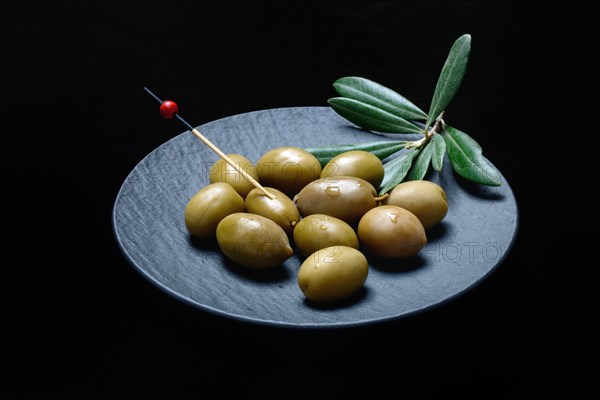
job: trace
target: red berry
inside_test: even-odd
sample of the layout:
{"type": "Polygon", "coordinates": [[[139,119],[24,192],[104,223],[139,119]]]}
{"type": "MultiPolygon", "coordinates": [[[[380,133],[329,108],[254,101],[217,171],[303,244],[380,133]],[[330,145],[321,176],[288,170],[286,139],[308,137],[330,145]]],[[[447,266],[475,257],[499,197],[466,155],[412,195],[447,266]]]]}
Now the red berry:
{"type": "Polygon", "coordinates": [[[172,101],[168,100],[165,100],[160,106],[160,113],[162,117],[166,119],[170,119],[174,118],[174,114],[178,113],[178,107],[176,103],[172,101]]]}

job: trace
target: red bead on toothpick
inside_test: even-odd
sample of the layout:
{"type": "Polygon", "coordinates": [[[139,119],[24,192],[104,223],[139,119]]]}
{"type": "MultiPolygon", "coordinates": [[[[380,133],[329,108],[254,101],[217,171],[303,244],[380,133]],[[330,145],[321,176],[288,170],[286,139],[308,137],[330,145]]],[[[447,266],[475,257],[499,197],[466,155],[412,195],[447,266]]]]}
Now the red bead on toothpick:
{"type": "Polygon", "coordinates": [[[170,100],[166,100],[162,102],[162,103],[159,110],[162,117],[166,119],[172,119],[178,112],[178,107],[176,103],[170,100]]]}

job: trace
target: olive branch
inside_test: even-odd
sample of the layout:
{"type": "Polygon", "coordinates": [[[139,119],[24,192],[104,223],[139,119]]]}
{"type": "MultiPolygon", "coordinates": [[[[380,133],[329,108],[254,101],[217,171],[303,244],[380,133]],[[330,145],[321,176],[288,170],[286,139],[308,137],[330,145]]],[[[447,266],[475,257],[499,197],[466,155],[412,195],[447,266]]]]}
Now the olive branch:
{"type": "Polygon", "coordinates": [[[428,113],[426,113],[402,95],[376,82],[360,77],[351,76],[338,79],[333,85],[339,96],[328,99],[328,103],[335,112],[360,128],[375,133],[408,134],[419,134],[423,136],[417,140],[394,140],[315,147],[305,149],[318,159],[323,166],[336,155],[353,150],[362,150],[370,152],[382,160],[385,174],[379,190],[379,194],[386,194],[403,180],[422,180],[431,168],[438,172],[442,170],[444,157],[447,154],[454,171],[466,179],[483,185],[498,186],[502,184],[501,174],[492,163],[483,156],[481,146],[468,134],[446,124],[444,118],[446,109],[454,97],[465,75],[471,44],[471,35],[465,34],[458,38],[452,46],[438,79],[428,113]]]}

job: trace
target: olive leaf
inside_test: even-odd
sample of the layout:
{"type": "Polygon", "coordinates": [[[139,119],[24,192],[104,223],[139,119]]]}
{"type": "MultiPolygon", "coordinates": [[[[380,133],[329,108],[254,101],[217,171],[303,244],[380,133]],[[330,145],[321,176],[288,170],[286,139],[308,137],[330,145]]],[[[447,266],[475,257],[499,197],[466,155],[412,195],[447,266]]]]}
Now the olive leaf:
{"type": "Polygon", "coordinates": [[[438,134],[434,134],[431,140],[432,152],[431,164],[434,170],[438,172],[442,170],[443,162],[444,157],[446,152],[446,144],[443,138],[438,134]]]}
{"type": "Polygon", "coordinates": [[[430,107],[427,120],[426,125],[430,126],[446,108],[454,97],[461,83],[465,73],[468,61],[470,51],[471,37],[468,33],[458,38],[454,43],[451,49],[438,79],[430,107]]]}
{"type": "Polygon", "coordinates": [[[433,147],[431,142],[426,144],[424,148],[420,152],[408,175],[408,180],[422,180],[425,176],[429,168],[430,162],[432,158],[432,153],[433,147]]]}
{"type": "Polygon", "coordinates": [[[469,180],[482,184],[492,186],[498,186],[502,184],[502,180],[501,175],[494,165],[483,156],[481,146],[467,134],[459,130],[446,125],[444,129],[443,137],[446,143],[449,157],[454,170],[460,175],[469,180]]]}
{"type": "Polygon", "coordinates": [[[388,192],[401,182],[403,181],[411,167],[414,158],[419,153],[419,149],[413,147],[412,148],[400,153],[398,156],[384,164],[384,177],[379,194],[382,195],[388,192]]]}
{"type": "Polygon", "coordinates": [[[427,114],[407,99],[398,93],[374,81],[365,78],[352,76],[338,79],[333,85],[337,92],[343,97],[353,99],[376,107],[407,120],[427,120],[427,114]]]}
{"type": "Polygon", "coordinates": [[[341,97],[335,97],[328,100],[329,105],[340,115],[364,129],[377,132],[394,133],[423,133],[420,128],[406,120],[389,112],[366,103],[353,99],[341,97]]]}
{"type": "Polygon", "coordinates": [[[304,149],[307,151],[318,159],[322,167],[323,167],[334,157],[344,152],[358,150],[366,151],[376,156],[381,160],[382,160],[404,148],[407,141],[380,141],[378,142],[373,142],[353,144],[332,145],[308,148],[304,149]]]}

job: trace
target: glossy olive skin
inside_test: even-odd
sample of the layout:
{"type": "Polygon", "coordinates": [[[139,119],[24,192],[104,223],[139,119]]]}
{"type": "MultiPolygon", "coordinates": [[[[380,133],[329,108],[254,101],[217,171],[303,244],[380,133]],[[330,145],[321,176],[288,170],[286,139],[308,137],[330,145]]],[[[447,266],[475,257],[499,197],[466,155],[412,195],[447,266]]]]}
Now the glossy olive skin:
{"type": "Polygon", "coordinates": [[[322,178],[311,183],[304,187],[294,199],[301,215],[305,217],[314,214],[323,214],[332,216],[340,219],[354,227],[363,215],[368,211],[377,205],[375,188],[368,182],[360,178],[344,176],[337,176],[330,178],[322,178]]]}
{"type": "MultiPolygon", "coordinates": [[[[238,193],[243,199],[255,186],[227,163],[224,159],[221,158],[213,164],[209,173],[209,179],[210,183],[221,182],[229,183],[238,193]]],[[[257,169],[251,161],[242,155],[236,154],[226,154],[230,159],[245,172],[257,181],[259,181],[257,169]]]]}
{"type": "Polygon", "coordinates": [[[342,300],[353,294],[363,287],[368,275],[368,263],[365,256],[359,251],[351,247],[341,246],[331,246],[317,251],[308,257],[302,264],[298,273],[298,284],[305,297],[315,302],[332,302],[342,300]]]}
{"type": "Polygon", "coordinates": [[[337,176],[352,176],[364,179],[376,188],[380,186],[384,176],[384,169],[381,160],[376,156],[366,151],[357,150],[342,153],[334,157],[326,164],[321,173],[321,178],[337,176]]]}
{"type": "Polygon", "coordinates": [[[425,245],[427,241],[425,230],[417,217],[408,210],[396,206],[389,205],[377,207],[367,212],[361,219],[358,226],[358,235],[360,244],[368,253],[380,258],[409,258],[416,255],[425,245]]]}
{"type": "Polygon", "coordinates": [[[306,257],[321,249],[335,245],[351,247],[359,250],[359,242],[356,234],[352,227],[342,220],[334,217],[322,214],[313,214],[302,219],[296,226],[293,233],[294,242],[299,252],[306,257]]]}
{"type": "Polygon", "coordinates": [[[216,230],[220,220],[233,213],[245,211],[245,206],[244,201],[238,193],[234,190],[232,186],[226,183],[214,183],[208,185],[200,190],[190,198],[186,206],[184,214],[185,222],[186,227],[190,234],[196,237],[206,239],[214,238],[216,235],[216,230]]]}
{"type": "Polygon", "coordinates": [[[303,149],[295,147],[280,147],[271,150],[266,153],[258,160],[257,164],[259,179],[262,185],[278,189],[290,197],[296,195],[304,186],[320,177],[322,168],[317,158],[303,149]]]}
{"type": "Polygon", "coordinates": [[[256,214],[243,212],[229,215],[222,220],[217,227],[216,236],[219,247],[226,257],[238,264],[251,269],[260,270],[271,269],[279,266],[293,254],[287,235],[281,227],[271,220],[256,214]]]}
{"type": "Polygon", "coordinates": [[[448,206],[446,194],[442,187],[432,182],[423,180],[411,181],[401,183],[394,188],[390,193],[389,197],[381,201],[381,205],[395,205],[407,209],[418,217],[425,229],[429,229],[443,220],[447,214],[448,210],[448,206]]]}
{"type": "Polygon", "coordinates": [[[288,235],[292,233],[296,225],[300,220],[300,214],[294,202],[282,192],[276,189],[265,187],[265,189],[277,198],[271,199],[263,193],[260,189],[256,188],[250,191],[245,200],[246,210],[247,212],[260,215],[270,219],[279,225],[288,235]]]}

